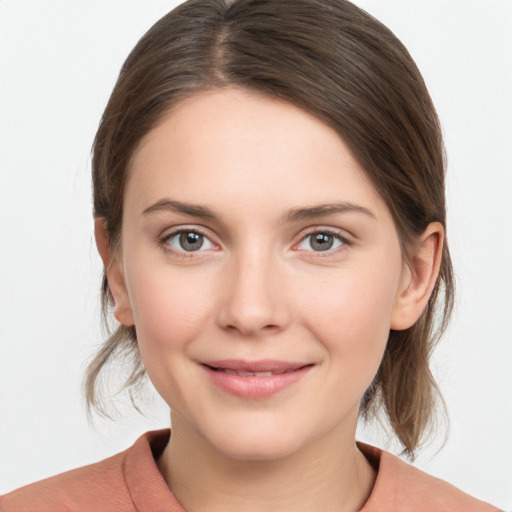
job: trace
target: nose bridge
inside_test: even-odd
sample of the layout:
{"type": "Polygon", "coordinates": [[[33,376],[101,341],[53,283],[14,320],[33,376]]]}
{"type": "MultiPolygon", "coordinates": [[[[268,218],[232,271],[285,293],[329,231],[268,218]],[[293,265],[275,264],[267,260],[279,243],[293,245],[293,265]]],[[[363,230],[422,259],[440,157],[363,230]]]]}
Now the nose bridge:
{"type": "Polygon", "coordinates": [[[269,331],[278,331],[284,328],[289,319],[288,308],[285,300],[280,276],[281,270],[278,259],[269,248],[252,244],[251,246],[242,248],[232,254],[231,260],[226,271],[227,275],[225,288],[219,311],[218,319],[223,328],[234,330],[243,335],[250,336],[269,331]]]}

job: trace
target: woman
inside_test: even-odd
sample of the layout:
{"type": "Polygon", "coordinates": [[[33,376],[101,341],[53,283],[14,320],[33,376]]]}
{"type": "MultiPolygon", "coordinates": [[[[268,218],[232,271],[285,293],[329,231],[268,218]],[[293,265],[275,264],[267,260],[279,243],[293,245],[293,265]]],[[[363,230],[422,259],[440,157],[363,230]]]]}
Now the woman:
{"type": "Polygon", "coordinates": [[[2,499],[2,510],[215,510],[276,508],[283,510],[496,510],[372,447],[354,442],[358,416],[370,419],[383,410],[406,453],[413,456],[432,422],[437,388],[427,365],[430,353],[450,314],[453,295],[451,264],[445,235],[444,168],[442,140],[436,114],[420,75],[405,49],[387,29],[348,2],[294,1],[188,1],[157,23],[142,39],[126,61],[95,138],[93,166],[96,242],[105,267],[103,296],[106,309],[111,304],[120,325],[90,366],[87,383],[88,402],[97,406],[96,379],[107,362],[127,350],[135,360],[129,384],[137,383],[145,371],[172,411],[172,430],[146,434],[129,450],[110,459],[13,492],[2,499]],[[435,333],[434,315],[444,287],[443,323],[435,333]]]}

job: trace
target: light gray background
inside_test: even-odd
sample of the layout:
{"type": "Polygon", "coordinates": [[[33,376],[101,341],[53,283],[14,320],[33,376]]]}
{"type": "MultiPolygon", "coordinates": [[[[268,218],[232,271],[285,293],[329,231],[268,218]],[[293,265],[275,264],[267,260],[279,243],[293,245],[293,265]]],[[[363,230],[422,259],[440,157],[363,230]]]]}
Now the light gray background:
{"type": "MultiPolygon", "coordinates": [[[[125,406],[125,416],[114,423],[99,421],[95,429],[86,422],[80,386],[86,360],[102,340],[97,307],[101,268],[92,239],[89,150],[99,119],[122,62],[139,37],[161,16],[179,2],[150,0],[45,1],[0,0],[0,493],[56,473],[104,458],[129,446],[145,430],[168,426],[167,411],[157,398],[147,408],[149,418],[142,418],[125,406]]],[[[458,281],[458,302],[452,326],[435,354],[434,366],[450,412],[451,428],[448,441],[439,454],[440,441],[427,448],[415,463],[421,468],[447,480],[471,494],[505,508],[512,509],[512,277],[511,258],[512,246],[512,0],[357,0],[358,4],[389,26],[404,41],[423,73],[443,123],[449,159],[448,199],[449,205],[449,234],[458,281]]],[[[368,429],[360,432],[363,439],[382,444],[383,437],[368,429]]]]}

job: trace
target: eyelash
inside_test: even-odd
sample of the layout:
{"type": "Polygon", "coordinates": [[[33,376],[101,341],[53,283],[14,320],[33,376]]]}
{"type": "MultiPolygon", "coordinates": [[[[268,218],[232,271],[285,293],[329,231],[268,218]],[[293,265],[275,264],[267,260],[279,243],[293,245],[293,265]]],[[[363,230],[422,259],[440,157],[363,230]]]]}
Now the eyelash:
{"type": "Polygon", "coordinates": [[[338,240],[343,244],[339,247],[333,250],[319,251],[307,251],[315,254],[315,257],[328,257],[333,255],[337,253],[344,248],[351,245],[350,241],[338,231],[328,228],[315,228],[304,235],[296,245],[300,244],[309,237],[310,237],[316,234],[320,234],[329,235],[338,240]]]}
{"type": "MultiPolygon", "coordinates": [[[[167,253],[180,258],[191,258],[195,257],[196,253],[201,251],[192,251],[188,252],[184,251],[178,251],[171,248],[167,242],[173,238],[184,233],[192,233],[200,235],[206,238],[213,244],[206,232],[196,227],[192,228],[182,228],[165,235],[159,241],[159,246],[167,253]]],[[[352,245],[350,241],[338,231],[327,228],[320,229],[316,228],[303,235],[299,241],[294,246],[300,245],[303,242],[309,237],[318,234],[323,234],[332,236],[341,242],[342,246],[332,251],[331,250],[321,251],[306,251],[317,254],[315,257],[327,257],[335,253],[336,253],[344,247],[352,245]]]]}
{"type": "Polygon", "coordinates": [[[160,239],[159,242],[160,247],[167,253],[180,258],[186,259],[195,257],[195,253],[202,251],[192,251],[188,252],[184,251],[178,251],[170,247],[168,243],[171,239],[178,235],[185,233],[192,233],[200,235],[209,240],[210,240],[208,234],[204,231],[196,227],[192,228],[181,228],[168,234],[167,234],[160,239]]]}

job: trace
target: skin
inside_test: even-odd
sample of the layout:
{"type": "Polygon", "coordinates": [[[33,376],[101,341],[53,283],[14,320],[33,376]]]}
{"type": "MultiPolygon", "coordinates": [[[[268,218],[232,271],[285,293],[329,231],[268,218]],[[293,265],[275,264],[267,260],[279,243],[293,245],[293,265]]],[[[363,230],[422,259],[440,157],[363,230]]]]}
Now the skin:
{"type": "Polygon", "coordinates": [[[131,161],[126,189],[120,253],[112,254],[102,220],[96,220],[96,238],[116,303],[115,316],[122,324],[136,326],[141,355],[151,381],[172,410],[172,437],[157,464],[172,491],[187,511],[244,510],[358,510],[371,494],[376,474],[354,443],[360,401],[379,367],[390,329],[410,328],[424,310],[439,270],[443,233],[441,225],[432,223],[419,239],[407,266],[404,261],[397,232],[388,208],[340,137],[321,121],[289,103],[236,89],[224,89],[195,95],[177,104],[143,140],[131,161]],[[300,361],[313,366],[297,383],[265,399],[249,399],[228,394],[212,384],[200,362],[223,359],[300,361]],[[290,210],[331,203],[346,204],[359,208],[292,220],[284,218],[290,210]],[[153,206],[166,199],[207,206],[218,218],[205,218],[153,206]],[[175,229],[199,230],[206,236],[200,250],[184,251],[175,229]],[[320,251],[310,234],[327,232],[328,250],[320,251]]]}

